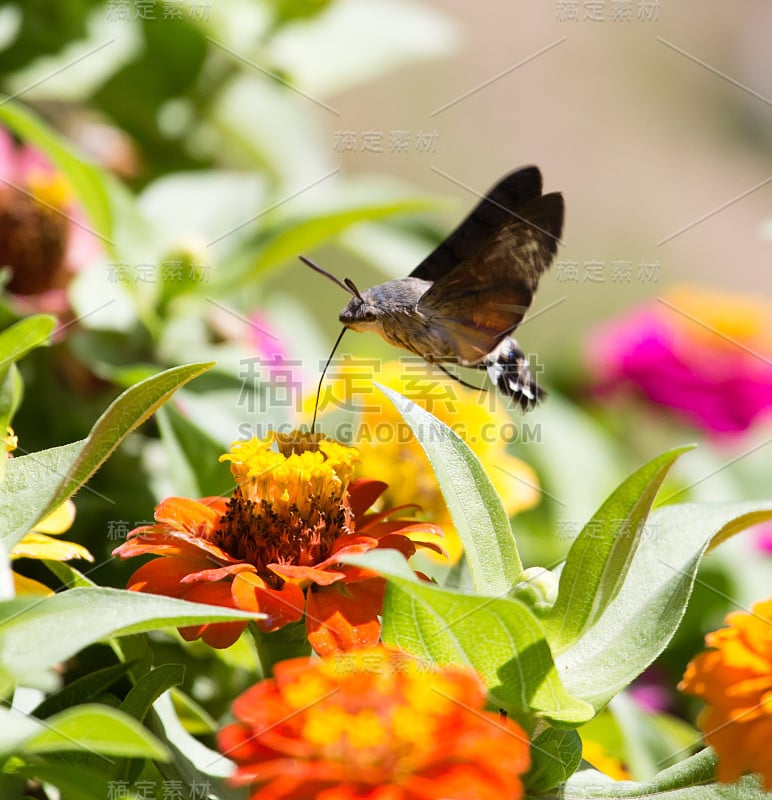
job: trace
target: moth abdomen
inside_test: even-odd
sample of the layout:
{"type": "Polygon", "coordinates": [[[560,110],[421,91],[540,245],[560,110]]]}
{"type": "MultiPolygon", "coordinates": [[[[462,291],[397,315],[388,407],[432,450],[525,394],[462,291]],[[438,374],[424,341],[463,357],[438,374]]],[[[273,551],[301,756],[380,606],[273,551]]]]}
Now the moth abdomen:
{"type": "Polygon", "coordinates": [[[499,345],[478,364],[478,368],[486,370],[490,379],[499,389],[503,394],[514,399],[524,412],[533,408],[545,398],[546,392],[538,383],[527,357],[513,338],[507,336],[499,345]]]}

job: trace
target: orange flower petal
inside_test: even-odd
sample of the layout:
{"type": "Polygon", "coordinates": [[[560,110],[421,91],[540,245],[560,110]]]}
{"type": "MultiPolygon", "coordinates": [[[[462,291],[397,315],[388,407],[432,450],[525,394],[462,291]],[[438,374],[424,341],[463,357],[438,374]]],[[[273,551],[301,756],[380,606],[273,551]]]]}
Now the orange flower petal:
{"type": "MultiPolygon", "coordinates": [[[[219,649],[224,649],[234,644],[248,624],[244,621],[208,623],[202,625],[182,627],[178,629],[183,638],[189,641],[199,638],[212,647],[219,649]]],[[[184,597],[187,601],[234,608],[234,604],[228,583],[205,583],[195,584],[187,590],[184,597]]]]}
{"type": "Polygon", "coordinates": [[[240,563],[219,547],[192,534],[180,531],[171,531],[160,526],[150,526],[140,533],[140,529],[129,534],[130,538],[114,550],[112,555],[127,558],[148,554],[153,554],[167,556],[180,556],[190,558],[208,558],[209,562],[232,563],[240,563]]]}
{"type": "Polygon", "coordinates": [[[201,500],[172,496],[161,501],[156,508],[154,516],[157,521],[187,531],[198,533],[216,526],[225,509],[225,505],[222,498],[205,498],[201,500]]]}
{"type": "Polygon", "coordinates": [[[325,568],[329,565],[338,564],[341,556],[361,555],[376,548],[379,542],[375,539],[370,537],[351,535],[353,536],[341,536],[335,543],[332,555],[318,565],[320,568],[325,568]]]}
{"type": "Polygon", "coordinates": [[[188,590],[185,586],[181,584],[182,579],[206,566],[200,561],[191,560],[182,558],[160,558],[149,561],[134,572],[128,581],[127,586],[128,590],[179,597],[183,597],[188,590]]]}
{"type": "Polygon", "coordinates": [[[215,569],[204,569],[188,575],[182,579],[181,583],[191,583],[205,581],[210,581],[210,582],[223,580],[233,575],[245,572],[255,572],[255,568],[251,564],[243,563],[238,563],[215,569]]]}
{"type": "Polygon", "coordinates": [[[388,487],[386,483],[381,481],[362,478],[352,481],[349,485],[348,489],[349,493],[349,503],[356,522],[362,517],[365,513],[376,501],[388,487]]]}
{"type": "MultiPolygon", "coordinates": [[[[356,528],[360,531],[367,531],[371,533],[371,529],[375,526],[379,526],[390,518],[399,513],[408,510],[413,512],[422,510],[419,504],[403,504],[398,506],[390,508],[382,512],[367,514],[363,516],[356,528]]],[[[413,519],[404,520],[410,525],[416,521],[413,519]]],[[[402,520],[394,520],[398,522],[402,520]]]]}
{"type": "Polygon", "coordinates": [[[315,652],[323,656],[376,644],[380,636],[380,622],[377,615],[381,612],[386,583],[382,578],[371,578],[354,583],[340,584],[309,592],[306,611],[306,627],[308,638],[315,652]]]}
{"type": "Polygon", "coordinates": [[[323,586],[329,585],[345,578],[345,572],[326,569],[324,565],[337,562],[328,560],[315,567],[299,566],[286,564],[280,565],[278,564],[270,565],[270,569],[277,575],[287,580],[297,582],[308,582],[323,586]]]}
{"type": "Polygon", "coordinates": [[[717,779],[721,782],[733,782],[746,772],[757,772],[761,777],[766,791],[772,790],[772,761],[769,757],[769,743],[772,738],[772,715],[770,711],[772,692],[772,600],[754,605],[752,613],[734,612],[726,616],[727,627],[706,635],[706,643],[715,649],[700,654],[690,662],[678,688],[703,699],[708,705],[698,719],[706,740],[714,749],[718,757],[717,779]]]}
{"type": "Polygon", "coordinates": [[[529,766],[528,736],[514,723],[484,710],[485,694],[481,680],[470,671],[426,665],[400,652],[380,647],[358,650],[327,660],[295,659],[275,665],[274,677],[245,692],[232,706],[237,722],[225,728],[218,738],[219,747],[238,764],[232,782],[237,785],[250,784],[252,798],[280,800],[433,800],[440,797],[458,800],[518,800],[522,795],[520,776],[529,766]]]}
{"type": "Polygon", "coordinates": [[[231,593],[237,607],[249,611],[254,611],[266,614],[266,618],[257,621],[258,628],[265,632],[271,632],[302,618],[305,604],[305,597],[303,591],[295,583],[285,582],[280,589],[274,589],[253,572],[244,572],[236,575],[231,585],[231,593]]]}
{"type": "Polygon", "coordinates": [[[378,540],[378,549],[394,549],[401,553],[408,560],[416,551],[416,546],[414,542],[405,536],[398,534],[387,534],[378,540]]]}

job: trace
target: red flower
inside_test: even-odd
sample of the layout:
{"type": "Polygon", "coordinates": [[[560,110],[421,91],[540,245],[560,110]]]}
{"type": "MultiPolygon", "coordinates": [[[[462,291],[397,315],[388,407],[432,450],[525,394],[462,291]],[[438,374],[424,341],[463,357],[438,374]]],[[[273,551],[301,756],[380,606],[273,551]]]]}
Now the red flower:
{"type": "MultiPolygon", "coordinates": [[[[361,554],[376,548],[396,549],[409,559],[419,546],[437,549],[435,544],[412,540],[408,534],[439,532],[434,526],[392,516],[402,508],[380,513],[365,513],[387,488],[383,482],[368,480],[351,481],[357,451],[331,441],[304,438],[299,434],[287,438],[271,435],[262,440],[235,443],[222,460],[229,460],[238,486],[231,498],[167,498],[155,508],[156,524],[137,527],[113,553],[124,558],[147,554],[162,556],[143,565],[131,577],[127,588],[266,614],[256,623],[262,631],[272,632],[305,616],[308,639],[316,653],[323,655],[378,643],[385,581],[368,570],[340,563],[341,556],[361,554]],[[269,449],[276,440],[281,452],[269,449]]],[[[186,627],[179,630],[187,640],[201,638],[213,647],[231,646],[247,625],[243,621],[186,627]]]]}
{"type": "Polygon", "coordinates": [[[303,658],[282,662],[275,668],[275,677],[255,685],[234,702],[233,712],[238,721],[221,730],[218,743],[221,750],[238,765],[232,782],[251,785],[251,800],[434,800],[441,797],[450,800],[518,800],[524,791],[519,777],[530,767],[528,738],[516,723],[484,709],[485,691],[478,677],[469,670],[442,668],[420,662],[404,654],[377,647],[311,663],[303,658]]]}

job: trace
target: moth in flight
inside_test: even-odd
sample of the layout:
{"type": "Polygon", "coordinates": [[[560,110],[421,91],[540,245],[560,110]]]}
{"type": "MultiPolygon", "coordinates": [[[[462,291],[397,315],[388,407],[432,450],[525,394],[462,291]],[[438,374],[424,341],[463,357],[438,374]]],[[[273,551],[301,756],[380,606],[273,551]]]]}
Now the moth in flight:
{"type": "Polygon", "coordinates": [[[535,406],[544,395],[519,344],[511,335],[526,315],[541,276],[555,257],[563,226],[564,206],[561,193],[542,194],[542,178],[538,167],[529,166],[510,173],[495,185],[451,234],[406,277],[389,281],[361,292],[349,278],[342,281],[301,255],[301,260],[353,295],[338,317],[344,326],[335,348],[346,329],[375,332],[391,344],[416,354],[459,380],[442,365],[451,363],[486,371],[492,382],[525,411],[535,406]]]}

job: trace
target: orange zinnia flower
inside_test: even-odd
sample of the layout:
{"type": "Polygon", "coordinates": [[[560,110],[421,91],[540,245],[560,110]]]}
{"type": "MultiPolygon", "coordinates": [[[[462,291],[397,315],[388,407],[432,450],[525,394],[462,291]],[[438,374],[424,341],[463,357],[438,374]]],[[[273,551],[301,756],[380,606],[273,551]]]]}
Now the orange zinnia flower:
{"type": "MultiPolygon", "coordinates": [[[[305,611],[308,640],[315,651],[322,655],[375,644],[380,637],[380,614],[386,582],[368,570],[340,563],[341,556],[361,554],[376,548],[396,549],[409,559],[420,545],[438,550],[435,544],[410,539],[408,534],[440,532],[435,526],[391,516],[405,507],[377,514],[365,512],[388,487],[375,480],[351,480],[358,451],[329,440],[296,432],[287,437],[272,433],[262,439],[235,442],[221,460],[228,460],[238,487],[230,498],[167,498],[155,508],[156,524],[137,527],[113,553],[124,558],[147,554],[163,556],[144,564],[131,577],[127,588],[266,614],[256,625],[268,633],[301,619],[305,611]]],[[[233,644],[247,625],[243,621],[186,627],[179,630],[186,640],[200,638],[213,647],[223,648],[233,644]]]]}
{"type": "Polygon", "coordinates": [[[706,635],[706,644],[715,649],[699,655],[689,663],[678,689],[703,699],[708,706],[698,719],[706,740],[716,753],[718,758],[717,779],[724,784],[739,780],[744,772],[755,772],[761,776],[766,791],[772,790],[772,759],[769,752],[772,739],[772,598],[755,605],[750,613],[735,612],[726,616],[727,627],[706,635]]]}
{"type": "Polygon", "coordinates": [[[232,782],[251,785],[251,800],[321,800],[366,798],[370,800],[432,800],[436,798],[490,800],[521,798],[523,789],[520,777],[530,766],[528,738],[515,722],[484,710],[485,692],[480,679],[470,670],[438,667],[379,646],[312,663],[303,658],[282,662],[275,668],[275,677],[255,685],[236,700],[232,710],[238,721],[219,732],[219,748],[238,765],[232,782]]]}

